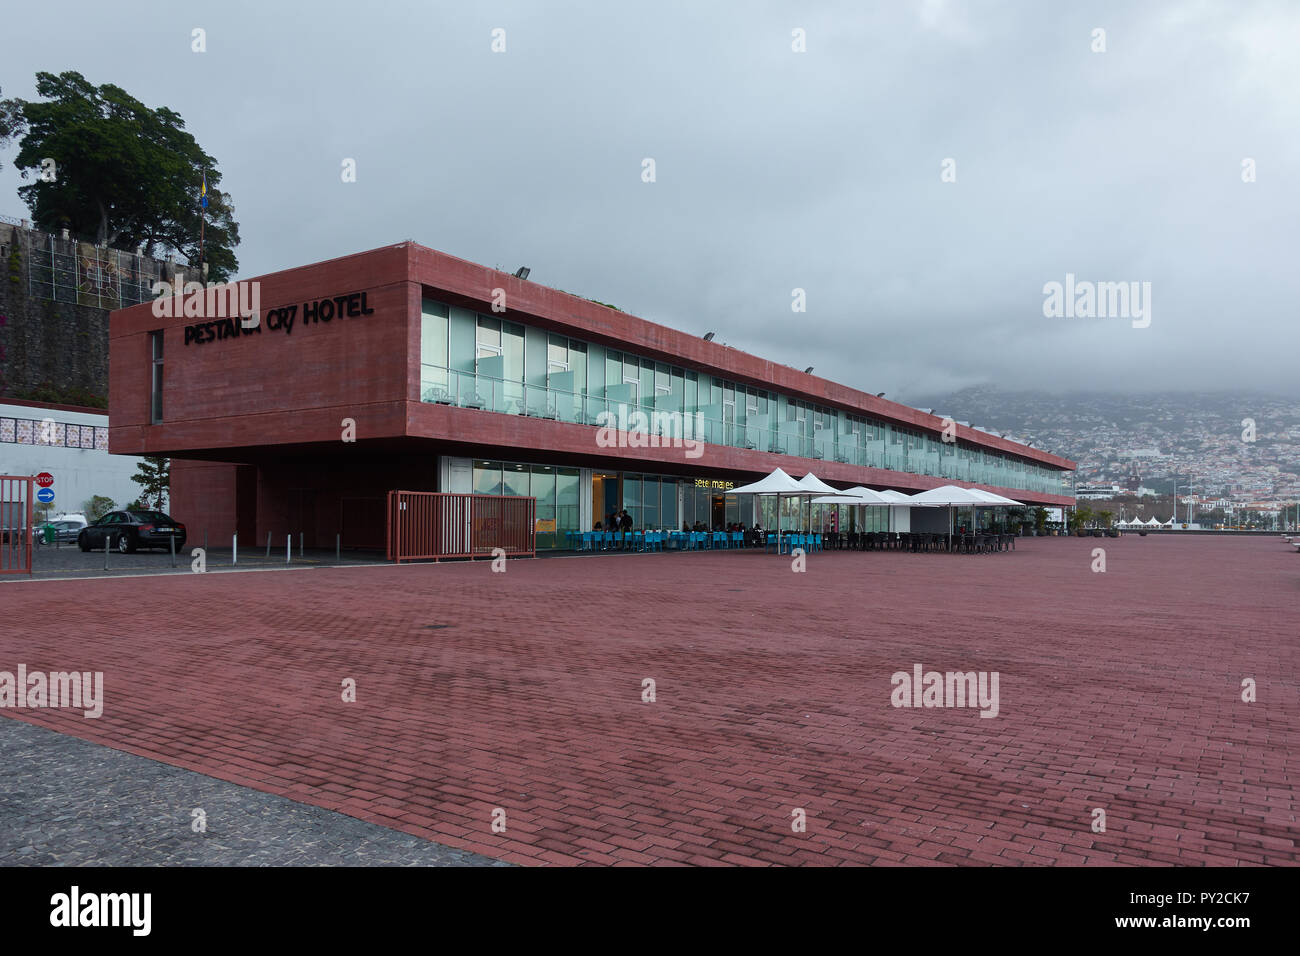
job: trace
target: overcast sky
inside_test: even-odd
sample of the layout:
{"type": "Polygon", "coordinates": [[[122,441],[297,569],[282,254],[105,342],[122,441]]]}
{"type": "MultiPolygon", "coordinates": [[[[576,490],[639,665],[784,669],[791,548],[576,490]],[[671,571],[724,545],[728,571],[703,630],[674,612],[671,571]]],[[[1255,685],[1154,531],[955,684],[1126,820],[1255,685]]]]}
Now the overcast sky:
{"type": "MultiPolygon", "coordinates": [[[[77,70],[95,84],[116,83],[151,107],[173,107],[222,171],[242,233],[239,273],[243,278],[409,239],[488,266],[532,268],[531,278],[742,349],[901,401],[976,384],[1048,389],[1267,388],[1300,393],[1300,268],[1296,264],[1300,169],[1300,4],[1288,2],[1057,3],[1027,2],[550,2],[223,2],[219,4],[18,4],[6,11],[2,95],[34,97],[34,72],[77,70]],[[1043,286],[1070,273],[1079,280],[1151,282],[1150,326],[1136,329],[1128,318],[1045,318],[1043,286]],[[193,28],[206,30],[207,53],[191,52],[193,28]],[[792,289],[806,290],[807,313],[792,313],[792,289]],[[357,182],[341,182],[343,159],[356,159],[357,182]],[[505,29],[505,53],[492,52],[493,29],[505,29]],[[656,182],[642,182],[643,159],[654,159],[656,182]],[[955,160],[956,182],[942,182],[944,160],[955,160]],[[1243,182],[1244,159],[1255,160],[1256,182],[1243,182]],[[806,52],[794,52],[796,28],[806,32],[806,52]]],[[[0,157],[0,213],[22,216],[12,144],[0,157]]]]}

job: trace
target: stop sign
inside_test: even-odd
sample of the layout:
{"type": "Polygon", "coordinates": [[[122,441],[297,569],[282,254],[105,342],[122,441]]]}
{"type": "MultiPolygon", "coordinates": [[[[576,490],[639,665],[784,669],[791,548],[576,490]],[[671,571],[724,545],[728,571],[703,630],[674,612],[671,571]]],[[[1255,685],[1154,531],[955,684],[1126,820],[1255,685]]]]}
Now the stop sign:
{"type": "Polygon", "coordinates": [[[54,482],[54,478],[49,472],[43,472],[36,476],[36,483],[42,488],[49,488],[54,482]]]}

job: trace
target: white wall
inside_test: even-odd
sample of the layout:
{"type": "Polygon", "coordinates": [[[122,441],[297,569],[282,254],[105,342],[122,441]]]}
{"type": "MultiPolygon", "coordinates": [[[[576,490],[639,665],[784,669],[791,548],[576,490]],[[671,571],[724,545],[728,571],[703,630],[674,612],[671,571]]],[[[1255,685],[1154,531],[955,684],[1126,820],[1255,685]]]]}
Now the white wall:
{"type": "MultiPolygon", "coordinates": [[[[67,511],[79,511],[83,502],[95,495],[110,496],[120,508],[135,499],[141,494],[141,486],[130,480],[136,472],[140,457],[111,455],[105,450],[88,449],[20,443],[0,440],[0,475],[34,475],[47,471],[54,477],[52,514],[67,511]]],[[[48,418],[56,423],[108,427],[108,414],[95,414],[0,403],[0,419],[10,418],[40,422],[48,418]]]]}

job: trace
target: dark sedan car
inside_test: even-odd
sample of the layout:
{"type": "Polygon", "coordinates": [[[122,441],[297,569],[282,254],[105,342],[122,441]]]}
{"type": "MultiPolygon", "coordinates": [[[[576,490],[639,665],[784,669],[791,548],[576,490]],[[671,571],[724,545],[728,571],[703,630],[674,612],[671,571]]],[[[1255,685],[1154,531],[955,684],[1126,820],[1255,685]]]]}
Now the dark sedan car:
{"type": "Polygon", "coordinates": [[[160,548],[165,550],[170,548],[169,539],[175,538],[175,547],[178,552],[183,548],[186,538],[185,527],[164,513],[156,511],[115,511],[105,515],[82,530],[76,539],[82,551],[102,550],[107,539],[108,546],[122,553],[132,553],[141,548],[160,548]]]}

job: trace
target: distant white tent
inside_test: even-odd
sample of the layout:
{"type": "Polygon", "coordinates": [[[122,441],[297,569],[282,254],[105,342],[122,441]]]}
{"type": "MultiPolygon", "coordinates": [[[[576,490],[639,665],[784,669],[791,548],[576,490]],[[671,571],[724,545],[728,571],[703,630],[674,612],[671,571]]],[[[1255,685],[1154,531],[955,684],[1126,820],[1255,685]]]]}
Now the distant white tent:
{"type": "Polygon", "coordinates": [[[1149,527],[1158,527],[1162,525],[1153,515],[1145,524],[1149,527]]]}

